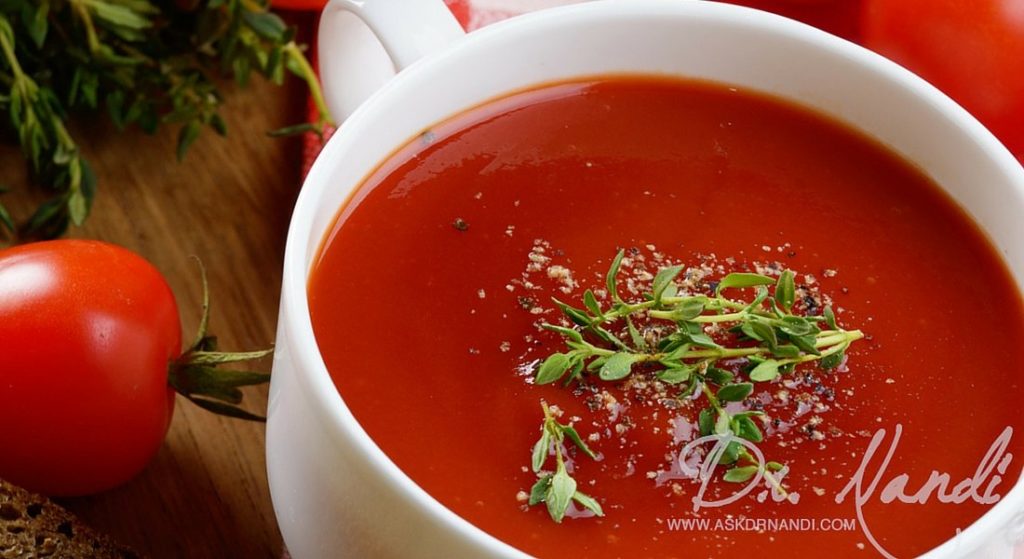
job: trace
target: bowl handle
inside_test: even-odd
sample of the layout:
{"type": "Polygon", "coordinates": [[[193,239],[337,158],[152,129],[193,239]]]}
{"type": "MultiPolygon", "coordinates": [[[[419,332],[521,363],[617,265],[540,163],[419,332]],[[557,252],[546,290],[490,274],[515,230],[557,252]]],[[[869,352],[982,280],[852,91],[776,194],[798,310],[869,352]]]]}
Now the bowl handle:
{"type": "Polygon", "coordinates": [[[318,47],[319,69],[327,103],[336,122],[342,122],[364,101],[398,72],[424,56],[440,50],[464,36],[462,28],[442,0],[331,0],[325,8],[320,21],[318,47]]]}

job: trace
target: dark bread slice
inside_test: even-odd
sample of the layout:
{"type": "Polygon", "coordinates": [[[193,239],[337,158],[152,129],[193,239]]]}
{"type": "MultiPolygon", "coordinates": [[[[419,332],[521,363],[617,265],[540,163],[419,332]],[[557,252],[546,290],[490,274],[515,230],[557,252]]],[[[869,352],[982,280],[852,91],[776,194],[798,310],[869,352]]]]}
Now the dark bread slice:
{"type": "Polygon", "coordinates": [[[134,551],[118,544],[108,537],[97,533],[80,522],[74,515],[45,498],[0,480],[0,559],[30,559],[59,558],[106,559],[110,558],[131,559],[139,557],[134,551]]]}

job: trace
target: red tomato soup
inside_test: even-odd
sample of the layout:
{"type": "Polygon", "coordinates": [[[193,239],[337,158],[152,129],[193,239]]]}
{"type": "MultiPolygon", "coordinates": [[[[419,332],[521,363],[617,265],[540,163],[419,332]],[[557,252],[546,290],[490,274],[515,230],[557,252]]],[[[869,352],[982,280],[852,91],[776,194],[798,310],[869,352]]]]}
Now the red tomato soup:
{"type": "MultiPolygon", "coordinates": [[[[613,77],[541,87],[484,104],[433,127],[399,150],[368,178],[332,227],[311,273],[309,296],[313,327],[323,358],[343,399],[375,442],[409,477],[451,510],[492,535],[536,556],[641,557],[734,557],[738,553],[775,551],[793,556],[867,557],[884,549],[900,558],[919,554],[951,538],[986,512],[1017,480],[1020,462],[980,465],[1006,427],[1020,428],[1023,366],[1006,356],[1024,345],[1021,297],[999,256],[973,222],[921,172],[870,139],[807,109],[754,93],[712,84],[637,77],[613,77]],[[683,385],[663,387],[641,366],[626,381],[606,382],[591,373],[570,385],[533,383],[538,362],[566,348],[563,336],[539,328],[539,322],[561,323],[552,296],[582,309],[584,290],[593,289],[607,309],[604,274],[620,248],[627,252],[619,280],[623,296],[638,300],[659,267],[681,263],[691,292],[708,294],[725,273],[794,270],[800,314],[819,314],[829,301],[842,328],[863,330],[839,367],[827,371],[812,361],[773,381],[755,383],[754,393],[741,405],[764,410],[762,453],[789,468],[783,484],[799,501],[776,500],[764,481],[732,503],[693,510],[701,482],[680,474],[678,454],[698,434],[698,413],[708,404],[703,396],[675,398],[683,385]],[[525,498],[538,478],[530,464],[543,419],[541,400],[556,407],[599,457],[592,460],[566,441],[567,468],[582,491],[600,503],[604,517],[591,516],[574,504],[561,524],[553,521],[543,503],[528,507],[525,498]],[[864,503],[858,512],[854,491],[836,500],[861,468],[872,437],[882,428],[886,437],[864,469],[864,503]],[[889,465],[880,468],[898,426],[902,432],[889,465]],[[880,481],[872,494],[866,490],[877,473],[880,481]]],[[[706,485],[705,501],[736,494],[745,484],[725,482],[720,465],[706,485]]],[[[1015,436],[1004,451],[1019,457],[1024,449],[1015,436]]],[[[750,300],[753,289],[726,291],[730,298],[750,300]]],[[[549,454],[543,468],[552,472],[557,459],[549,454]]]]}

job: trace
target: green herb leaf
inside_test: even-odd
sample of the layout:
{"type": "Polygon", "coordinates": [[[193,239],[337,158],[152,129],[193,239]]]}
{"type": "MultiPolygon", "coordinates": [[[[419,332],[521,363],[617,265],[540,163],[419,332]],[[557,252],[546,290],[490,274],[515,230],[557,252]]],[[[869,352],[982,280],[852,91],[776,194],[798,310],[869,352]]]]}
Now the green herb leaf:
{"type": "Polygon", "coordinates": [[[606,286],[610,297],[617,302],[622,302],[617,289],[617,277],[625,254],[625,250],[620,250],[614,258],[606,276],[606,286]]]}
{"type": "Polygon", "coordinates": [[[786,344],[770,348],[772,356],[781,359],[791,359],[799,357],[801,351],[795,346],[790,344],[786,344]]]}
{"type": "Polygon", "coordinates": [[[582,335],[577,331],[570,328],[566,328],[556,325],[545,323],[540,325],[545,329],[562,335],[575,342],[582,343],[583,339],[582,335]]]}
{"type": "Polygon", "coordinates": [[[779,376],[779,370],[780,362],[773,360],[766,360],[756,365],[751,371],[749,375],[750,379],[756,382],[765,382],[773,380],[779,376]]]}
{"type": "Polygon", "coordinates": [[[748,273],[730,273],[721,280],[716,288],[716,295],[720,294],[723,290],[730,288],[742,288],[773,284],[776,282],[772,278],[758,274],[748,273]]]}
{"type": "Polygon", "coordinates": [[[718,463],[725,465],[735,463],[738,459],[740,454],[741,446],[739,442],[733,441],[726,446],[725,450],[719,459],[718,463]]]}
{"type": "Polygon", "coordinates": [[[703,332],[697,333],[688,333],[682,336],[687,342],[696,345],[707,348],[717,348],[722,347],[713,340],[713,339],[703,332]]]}
{"type": "Polygon", "coordinates": [[[677,265],[661,269],[656,274],[652,284],[654,306],[659,307],[661,303],[661,299],[665,290],[682,271],[685,267],[681,265],[677,265]]]}
{"type": "Polygon", "coordinates": [[[629,375],[634,364],[644,357],[639,354],[623,352],[619,352],[609,357],[599,371],[599,376],[602,380],[611,381],[619,380],[629,375]]]}
{"type": "Polygon", "coordinates": [[[549,429],[544,426],[540,437],[534,446],[532,454],[532,468],[534,472],[538,472],[542,469],[545,462],[548,458],[551,440],[551,434],[549,429]]]}
{"type": "Polygon", "coordinates": [[[814,355],[821,355],[820,350],[816,346],[816,336],[812,334],[802,336],[790,336],[790,341],[804,352],[814,355]]]}
{"type": "Polygon", "coordinates": [[[747,398],[753,391],[754,385],[751,383],[737,383],[724,386],[717,391],[716,395],[719,400],[729,402],[740,402],[747,398]]]}
{"type": "Polygon", "coordinates": [[[201,129],[201,124],[196,121],[191,121],[181,128],[178,136],[177,151],[177,157],[179,161],[183,160],[188,149],[198,137],[201,129]]]}
{"type": "Polygon", "coordinates": [[[794,316],[787,316],[781,319],[781,323],[779,327],[781,331],[792,336],[801,336],[817,334],[820,330],[813,323],[802,317],[794,316]]]}
{"type": "Polygon", "coordinates": [[[572,426],[562,426],[562,432],[583,452],[589,457],[593,459],[597,459],[596,455],[589,447],[580,436],[578,432],[572,426]]]}
{"type": "Polygon", "coordinates": [[[568,317],[575,323],[581,326],[587,327],[591,325],[592,321],[591,317],[587,313],[580,309],[576,308],[564,303],[557,299],[553,298],[551,299],[560,309],[568,317]]]}
{"type": "Polygon", "coordinates": [[[715,367],[708,367],[705,373],[705,378],[709,381],[720,386],[727,384],[733,380],[734,376],[730,371],[715,367]]]}
{"type": "Polygon", "coordinates": [[[787,311],[791,310],[795,300],[795,287],[794,280],[795,274],[790,270],[784,270],[776,283],[774,296],[779,305],[787,311]]]}
{"type": "Polygon", "coordinates": [[[819,363],[820,367],[825,370],[829,370],[838,367],[841,363],[845,354],[844,349],[839,351],[822,357],[819,363]]]}
{"type": "Polygon", "coordinates": [[[758,320],[754,320],[744,323],[741,327],[743,333],[752,339],[766,343],[771,348],[778,346],[778,340],[774,329],[768,323],[758,320]]]}
{"type": "Polygon", "coordinates": [[[656,376],[660,380],[668,384],[673,385],[685,382],[691,377],[691,370],[684,367],[678,368],[671,368],[658,372],[656,376]]]}
{"type": "Polygon", "coordinates": [[[600,305],[592,291],[588,289],[584,294],[584,304],[589,311],[599,319],[603,320],[604,314],[601,309],[600,305]]]}
{"type": "Polygon", "coordinates": [[[839,329],[836,320],[836,318],[832,309],[831,306],[825,306],[823,313],[825,319],[827,324],[831,329],[835,330],[839,329]]]}
{"type": "Polygon", "coordinates": [[[639,351],[647,351],[647,345],[646,341],[635,326],[630,316],[626,315],[626,320],[627,328],[632,342],[635,348],[639,351]]]}
{"type": "Polygon", "coordinates": [[[735,434],[739,437],[755,443],[763,442],[763,434],[758,426],[749,416],[743,415],[739,415],[734,418],[735,434]]]}
{"type": "Polygon", "coordinates": [[[717,435],[723,435],[731,433],[731,418],[726,412],[719,410],[717,414],[713,432],[717,435]]]}
{"type": "Polygon", "coordinates": [[[569,476],[564,467],[560,467],[552,477],[550,485],[544,499],[548,509],[549,514],[556,523],[561,523],[567,510],[573,495],[575,494],[577,485],[575,480],[569,476]]]}
{"type": "Polygon", "coordinates": [[[549,490],[551,483],[552,475],[548,474],[539,478],[531,488],[528,504],[529,506],[533,506],[542,502],[543,502],[549,490]]]}
{"type": "Polygon", "coordinates": [[[243,11],[243,17],[245,21],[257,34],[266,39],[277,42],[283,41],[287,26],[281,18],[270,12],[261,12],[243,11]]]}
{"type": "Polygon", "coordinates": [[[593,512],[596,516],[603,517],[604,515],[603,510],[599,503],[593,498],[581,492],[576,491],[571,498],[583,507],[593,512]]]}
{"type": "Polygon", "coordinates": [[[568,355],[561,353],[556,353],[549,356],[539,367],[535,382],[540,385],[547,384],[554,382],[562,377],[570,367],[570,361],[568,355]]]}
{"type": "Polygon", "coordinates": [[[706,408],[701,410],[698,417],[698,426],[701,437],[710,435],[714,432],[716,419],[716,412],[711,408],[706,408]]]}
{"type": "Polygon", "coordinates": [[[726,482],[735,483],[742,483],[747,482],[757,474],[759,469],[758,466],[740,466],[731,468],[725,472],[723,478],[726,482]]]}
{"type": "Polygon", "coordinates": [[[675,319],[678,321],[690,321],[702,314],[705,308],[706,301],[702,298],[695,298],[697,297],[684,300],[680,305],[676,307],[675,314],[675,319]]]}

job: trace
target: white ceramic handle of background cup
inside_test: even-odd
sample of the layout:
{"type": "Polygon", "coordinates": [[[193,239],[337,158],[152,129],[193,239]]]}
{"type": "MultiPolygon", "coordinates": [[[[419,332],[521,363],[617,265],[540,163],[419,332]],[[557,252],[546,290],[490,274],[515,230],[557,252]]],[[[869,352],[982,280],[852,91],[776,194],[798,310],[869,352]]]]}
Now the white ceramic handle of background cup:
{"type": "MultiPolygon", "coordinates": [[[[590,76],[627,73],[678,76],[714,81],[769,93],[821,111],[877,139],[919,167],[947,191],[987,233],[1024,292],[1024,170],[1008,150],[963,109],[922,79],[869,51],[815,29],[781,17],[716,2],[656,0],[607,0],[557,8],[513,18],[465,35],[440,0],[333,0],[325,10],[320,33],[320,58],[327,101],[337,120],[346,122],[330,140],[308,174],[293,213],[286,246],[279,322],[267,422],[267,468],[274,508],[287,547],[295,559],[339,557],[402,558],[525,557],[448,510],[405,475],[366,434],[336,390],[321,357],[313,334],[306,289],[308,277],[325,234],[365,177],[398,148],[430,126],[495,97],[541,84],[590,76]]],[[[924,555],[929,559],[1008,559],[1024,525],[1024,484],[1018,482],[986,514],[956,537],[924,555]]],[[[424,440],[424,458],[429,460],[430,445],[424,440]]]]}
{"type": "Polygon", "coordinates": [[[371,95],[400,71],[428,54],[441,50],[465,35],[460,25],[441,0],[331,0],[322,14],[318,35],[318,52],[331,54],[320,58],[319,70],[329,108],[337,122],[342,122],[371,95]]]}

